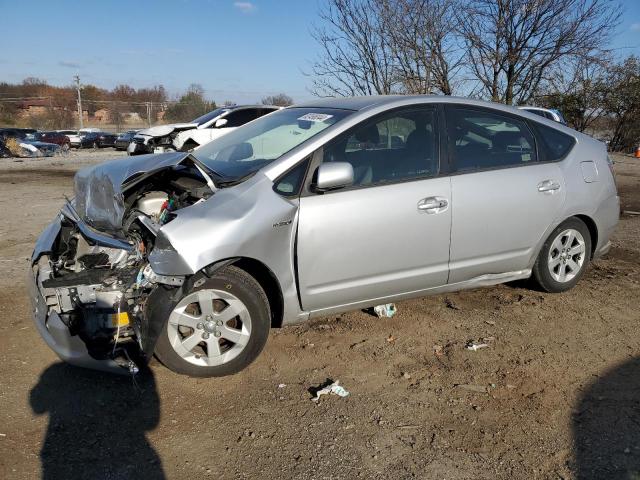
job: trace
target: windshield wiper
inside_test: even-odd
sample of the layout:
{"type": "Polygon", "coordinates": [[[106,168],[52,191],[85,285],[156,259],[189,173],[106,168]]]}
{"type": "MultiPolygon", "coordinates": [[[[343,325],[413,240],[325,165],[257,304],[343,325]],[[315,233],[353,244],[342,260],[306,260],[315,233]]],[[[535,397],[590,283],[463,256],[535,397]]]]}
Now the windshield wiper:
{"type": "Polygon", "coordinates": [[[206,171],[209,174],[213,175],[218,178],[220,179],[227,178],[222,174],[214,170],[196,158],[193,154],[189,154],[190,159],[199,167],[206,171]]]}

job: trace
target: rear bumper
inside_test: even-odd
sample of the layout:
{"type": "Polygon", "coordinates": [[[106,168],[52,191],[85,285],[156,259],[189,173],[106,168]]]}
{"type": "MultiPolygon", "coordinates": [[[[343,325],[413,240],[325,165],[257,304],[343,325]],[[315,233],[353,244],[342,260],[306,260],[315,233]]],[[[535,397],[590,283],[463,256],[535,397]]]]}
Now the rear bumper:
{"type": "Polygon", "coordinates": [[[598,259],[609,252],[611,248],[611,244],[610,237],[612,236],[619,221],[620,211],[620,207],[619,196],[613,195],[601,204],[594,216],[598,231],[598,242],[594,249],[593,259],[598,259]]]}
{"type": "Polygon", "coordinates": [[[41,270],[46,254],[50,253],[60,230],[60,220],[58,216],[45,230],[37,241],[32,257],[32,267],[28,274],[27,280],[29,297],[31,301],[33,318],[36,329],[48,346],[58,355],[60,359],[70,364],[82,367],[101,370],[123,374],[127,372],[113,360],[97,360],[91,357],[83,341],[77,336],[71,334],[68,327],[63,322],[57,312],[49,308],[42,292],[41,276],[41,270]]]}

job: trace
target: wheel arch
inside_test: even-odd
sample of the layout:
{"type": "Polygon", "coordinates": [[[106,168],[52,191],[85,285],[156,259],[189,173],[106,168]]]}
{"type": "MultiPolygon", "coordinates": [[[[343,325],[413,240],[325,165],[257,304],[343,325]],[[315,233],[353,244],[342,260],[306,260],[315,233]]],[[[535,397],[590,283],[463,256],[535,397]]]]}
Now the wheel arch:
{"type": "Polygon", "coordinates": [[[598,229],[596,224],[594,220],[590,216],[583,214],[579,214],[572,216],[584,222],[588,229],[591,237],[591,247],[590,258],[592,259],[595,253],[598,242],[598,229]]]}
{"type": "Polygon", "coordinates": [[[209,275],[218,270],[227,266],[232,265],[243,270],[254,278],[264,290],[268,300],[271,312],[271,328],[279,328],[283,325],[284,311],[284,300],[280,284],[274,273],[262,262],[253,258],[247,257],[235,257],[218,261],[202,270],[209,275]]]}

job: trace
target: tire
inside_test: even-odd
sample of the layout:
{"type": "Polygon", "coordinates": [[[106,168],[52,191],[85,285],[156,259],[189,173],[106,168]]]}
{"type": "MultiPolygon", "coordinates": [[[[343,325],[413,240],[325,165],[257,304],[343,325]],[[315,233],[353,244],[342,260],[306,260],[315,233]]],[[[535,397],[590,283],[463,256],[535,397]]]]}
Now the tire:
{"type": "Polygon", "coordinates": [[[155,348],[155,355],[168,368],[176,373],[197,377],[218,377],[234,374],[245,368],[257,358],[266,343],[270,329],[271,317],[269,305],[265,292],[257,281],[243,270],[233,266],[229,266],[216,272],[210,278],[201,273],[193,283],[193,287],[179,300],[174,304],[172,312],[163,327],[155,348]],[[207,305],[214,305],[210,315],[206,315],[207,305]],[[226,318],[237,312],[238,314],[230,319],[226,318]],[[222,320],[216,319],[217,314],[222,320]]]}
{"type": "Polygon", "coordinates": [[[552,293],[557,293],[569,290],[575,286],[585,273],[591,257],[591,236],[589,230],[584,222],[577,218],[573,217],[568,219],[554,229],[543,245],[536,260],[533,270],[533,277],[538,286],[545,291],[552,293]]]}
{"type": "Polygon", "coordinates": [[[96,142],[94,141],[92,145],[93,150],[94,149],[98,149],[99,147],[99,146],[98,142],[96,142]]]}

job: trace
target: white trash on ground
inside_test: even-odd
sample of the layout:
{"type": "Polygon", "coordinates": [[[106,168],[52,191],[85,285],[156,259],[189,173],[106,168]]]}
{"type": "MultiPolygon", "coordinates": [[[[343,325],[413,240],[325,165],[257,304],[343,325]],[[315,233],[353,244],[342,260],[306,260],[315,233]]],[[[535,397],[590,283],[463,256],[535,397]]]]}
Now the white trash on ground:
{"type": "Polygon", "coordinates": [[[311,399],[313,401],[317,403],[322,395],[326,395],[333,394],[343,398],[349,396],[349,392],[343,387],[339,385],[339,381],[336,381],[321,389],[316,392],[316,396],[311,399]]]}
{"type": "Polygon", "coordinates": [[[471,341],[467,343],[465,347],[467,350],[476,351],[480,349],[489,347],[490,346],[486,343],[481,343],[473,341],[471,341]]]}
{"type": "Polygon", "coordinates": [[[394,303],[389,303],[387,304],[379,305],[374,307],[374,312],[379,318],[386,317],[390,318],[394,316],[397,311],[396,307],[394,303]]]}

